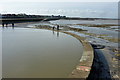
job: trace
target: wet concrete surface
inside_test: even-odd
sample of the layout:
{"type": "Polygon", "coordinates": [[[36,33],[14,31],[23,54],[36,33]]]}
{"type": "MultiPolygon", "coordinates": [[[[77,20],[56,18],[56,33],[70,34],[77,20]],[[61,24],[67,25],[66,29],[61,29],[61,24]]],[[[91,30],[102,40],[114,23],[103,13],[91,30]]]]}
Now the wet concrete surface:
{"type": "Polygon", "coordinates": [[[109,54],[109,52],[105,49],[107,48],[104,48],[98,45],[99,46],[95,45],[92,45],[94,49],[94,58],[91,71],[88,78],[86,79],[89,80],[119,80],[119,78],[118,74],[119,76],[118,72],[120,72],[118,70],[119,66],[118,68],[118,64],[117,59],[115,63],[115,60],[114,62],[112,58],[113,58],[111,54],[109,54]]]}
{"type": "Polygon", "coordinates": [[[88,78],[88,80],[102,80],[100,79],[104,80],[102,79],[107,80],[112,80],[111,77],[109,68],[108,63],[103,54],[99,49],[94,49],[94,59],[91,72],[88,78]]]}

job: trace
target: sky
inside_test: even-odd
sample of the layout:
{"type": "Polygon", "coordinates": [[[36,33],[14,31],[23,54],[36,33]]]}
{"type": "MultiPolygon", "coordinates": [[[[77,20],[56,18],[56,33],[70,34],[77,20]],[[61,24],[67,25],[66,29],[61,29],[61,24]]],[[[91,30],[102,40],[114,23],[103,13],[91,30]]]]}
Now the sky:
{"type": "Polygon", "coordinates": [[[0,0],[0,2],[119,2],[119,0],[0,0]]]}
{"type": "Polygon", "coordinates": [[[89,0],[90,1],[86,0],[0,0],[0,13],[5,14],[18,14],[23,13],[28,14],[45,15],[60,15],[64,16],[79,17],[95,17],[112,18],[117,18],[118,16],[118,0],[89,0]],[[94,2],[98,2],[99,3],[94,3],[94,2]]]}

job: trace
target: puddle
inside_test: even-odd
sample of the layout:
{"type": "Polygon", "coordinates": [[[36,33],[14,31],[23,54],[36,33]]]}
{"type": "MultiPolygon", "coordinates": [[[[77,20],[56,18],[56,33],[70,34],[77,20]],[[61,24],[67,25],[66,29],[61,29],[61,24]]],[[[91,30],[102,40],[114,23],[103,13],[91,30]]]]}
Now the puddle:
{"type": "Polygon", "coordinates": [[[13,29],[9,27],[10,28],[6,28],[2,29],[2,68],[3,66],[2,77],[5,78],[67,78],[72,71],[75,67],[78,64],[83,52],[83,48],[81,43],[75,38],[69,35],[63,33],[55,32],[47,30],[34,29],[22,28],[15,28],[13,29]]]}

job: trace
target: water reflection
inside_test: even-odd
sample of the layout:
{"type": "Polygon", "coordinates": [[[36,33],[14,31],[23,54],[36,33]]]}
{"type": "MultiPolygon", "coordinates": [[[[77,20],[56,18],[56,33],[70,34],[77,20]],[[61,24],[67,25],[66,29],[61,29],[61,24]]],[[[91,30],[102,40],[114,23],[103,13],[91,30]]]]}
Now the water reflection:
{"type": "Polygon", "coordinates": [[[55,33],[53,28],[53,30],[53,36],[55,33]]]}
{"type": "Polygon", "coordinates": [[[10,27],[12,26],[5,26],[7,27],[3,26],[2,27],[3,29],[7,28],[6,29],[10,28],[14,29],[15,27],[14,26],[10,27]]]}
{"type": "Polygon", "coordinates": [[[4,26],[1,27],[4,29],[4,26]]]}
{"type": "MultiPolygon", "coordinates": [[[[58,38],[59,36],[59,31],[57,29],[56,34],[58,38]]],[[[55,35],[55,31],[53,29],[53,35],[55,35]]]]}
{"type": "Polygon", "coordinates": [[[6,23],[2,23],[2,28],[4,29],[5,28],[12,27],[13,30],[15,26],[14,27],[14,23],[11,23],[11,27],[10,24],[6,23]]]}
{"type": "Polygon", "coordinates": [[[57,37],[59,37],[59,31],[57,31],[57,37]]]}
{"type": "Polygon", "coordinates": [[[14,29],[14,26],[12,26],[12,29],[14,29]]]}

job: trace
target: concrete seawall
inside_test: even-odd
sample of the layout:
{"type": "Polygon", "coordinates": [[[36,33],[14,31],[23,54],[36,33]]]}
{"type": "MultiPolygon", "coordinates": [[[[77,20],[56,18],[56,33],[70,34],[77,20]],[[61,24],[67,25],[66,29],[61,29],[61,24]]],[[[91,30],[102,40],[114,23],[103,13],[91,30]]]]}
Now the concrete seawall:
{"type": "Polygon", "coordinates": [[[68,34],[78,39],[82,44],[84,49],[83,53],[82,58],[81,58],[79,63],[69,76],[71,78],[81,78],[85,79],[89,76],[93,61],[94,56],[94,52],[92,47],[87,41],[86,42],[84,38],[72,33],[68,32],[62,32],[68,34]]]}

